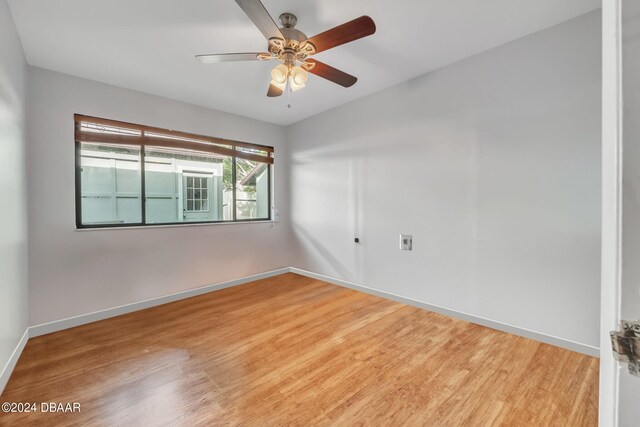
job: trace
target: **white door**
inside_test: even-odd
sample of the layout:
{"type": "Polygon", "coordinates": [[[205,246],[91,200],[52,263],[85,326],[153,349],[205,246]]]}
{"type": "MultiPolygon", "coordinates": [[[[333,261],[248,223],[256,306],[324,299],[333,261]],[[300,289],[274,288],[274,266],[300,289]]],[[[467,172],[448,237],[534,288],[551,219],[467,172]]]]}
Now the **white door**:
{"type": "Polygon", "coordinates": [[[213,174],[207,173],[185,172],[183,175],[183,219],[187,222],[208,221],[212,219],[212,209],[215,207],[211,204],[213,174]]]}
{"type": "Polygon", "coordinates": [[[619,328],[619,320],[640,320],[640,2],[636,0],[603,0],[603,161],[602,165],[603,193],[601,333],[600,400],[600,426],[640,426],[640,378],[630,374],[626,364],[613,361],[609,331],[619,328]]]}

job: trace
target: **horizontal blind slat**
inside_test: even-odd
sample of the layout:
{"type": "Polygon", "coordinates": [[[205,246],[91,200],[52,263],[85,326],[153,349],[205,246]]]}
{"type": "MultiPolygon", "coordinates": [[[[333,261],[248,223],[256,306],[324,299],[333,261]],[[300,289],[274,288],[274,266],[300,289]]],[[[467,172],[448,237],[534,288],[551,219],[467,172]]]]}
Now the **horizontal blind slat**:
{"type": "MultiPolygon", "coordinates": [[[[87,116],[80,114],[75,114],[74,116],[77,128],[82,123],[91,123],[99,125],[110,126],[125,129],[131,129],[146,132],[150,132],[160,134],[167,137],[166,139],[171,140],[171,136],[178,138],[186,138],[193,139],[214,144],[228,145],[234,147],[246,148],[254,150],[263,151],[270,153],[274,152],[274,148],[267,145],[250,144],[251,143],[196,134],[168,129],[157,128],[152,126],[140,125],[96,117],[87,116]]],[[[180,141],[176,139],[176,143],[180,141]]]]}
{"type": "Polygon", "coordinates": [[[142,125],[138,125],[111,120],[80,115],[76,114],[75,119],[76,128],[75,137],[76,142],[121,144],[126,145],[144,145],[171,148],[185,149],[235,157],[263,163],[273,164],[273,147],[259,145],[175,131],[161,129],[142,125]],[[82,123],[92,124],[127,130],[140,131],[140,135],[128,133],[114,133],[82,130],[82,123]],[[237,148],[245,148],[266,152],[267,156],[239,150],[237,148]],[[234,148],[224,147],[216,144],[228,145],[234,148]],[[185,140],[185,138],[199,141],[197,142],[185,140]],[[146,135],[147,131],[156,135],[146,135]]]}

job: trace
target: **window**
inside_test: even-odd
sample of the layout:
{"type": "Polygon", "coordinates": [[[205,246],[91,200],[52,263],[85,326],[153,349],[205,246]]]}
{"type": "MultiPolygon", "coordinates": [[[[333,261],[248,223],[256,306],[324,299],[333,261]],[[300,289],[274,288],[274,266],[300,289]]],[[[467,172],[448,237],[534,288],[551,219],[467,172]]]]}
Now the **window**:
{"type": "Polygon", "coordinates": [[[271,147],[185,133],[91,117],[75,115],[76,171],[76,222],[78,228],[95,228],[140,225],[224,222],[266,220],[271,219],[271,177],[274,151],[271,147]]]}
{"type": "Polygon", "coordinates": [[[208,185],[208,177],[186,176],[187,184],[186,182],[187,196],[187,205],[186,212],[209,212],[208,185]]]}
{"type": "Polygon", "coordinates": [[[244,159],[236,159],[236,217],[239,219],[247,219],[264,216],[268,214],[268,168],[265,164],[244,159]]]}

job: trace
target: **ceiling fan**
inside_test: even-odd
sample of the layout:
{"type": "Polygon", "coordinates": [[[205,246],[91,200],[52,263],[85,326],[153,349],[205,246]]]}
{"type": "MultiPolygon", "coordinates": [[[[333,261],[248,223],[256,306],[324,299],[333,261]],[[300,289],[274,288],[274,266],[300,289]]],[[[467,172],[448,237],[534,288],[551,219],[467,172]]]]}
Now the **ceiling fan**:
{"type": "Polygon", "coordinates": [[[288,88],[294,92],[306,86],[309,72],[345,87],[350,87],[356,83],[357,78],[310,57],[316,54],[373,34],[377,29],[371,17],[363,16],[309,38],[295,27],[297,23],[297,17],[290,13],[282,13],[279,18],[282,28],[278,27],[260,0],[235,0],[262,33],[268,41],[268,52],[232,53],[199,55],[195,56],[201,63],[215,63],[237,61],[261,61],[276,60],[280,62],[271,72],[272,79],[267,94],[270,98],[280,96],[288,88]]]}

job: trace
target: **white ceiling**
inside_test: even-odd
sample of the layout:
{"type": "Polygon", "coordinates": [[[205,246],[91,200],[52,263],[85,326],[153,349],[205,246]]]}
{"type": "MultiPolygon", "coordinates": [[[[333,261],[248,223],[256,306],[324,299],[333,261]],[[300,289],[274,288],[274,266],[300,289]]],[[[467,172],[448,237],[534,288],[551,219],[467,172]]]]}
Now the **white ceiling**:
{"type": "Polygon", "coordinates": [[[598,0],[262,0],[276,21],[279,14],[287,10],[298,16],[298,29],[311,36],[364,14],[371,16],[377,24],[377,34],[317,55],[317,59],[359,77],[358,84],[346,89],[311,75],[306,88],[291,95],[289,110],[286,97],[266,98],[272,63],[248,62],[200,65],[194,58],[196,54],[253,51],[265,51],[266,41],[233,0],[8,0],[23,44],[28,62],[32,65],[279,124],[289,124],[496,46],[596,9],[601,5],[598,0]]]}

